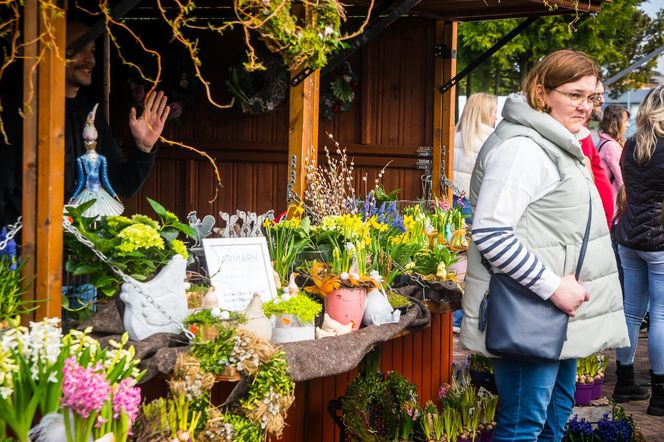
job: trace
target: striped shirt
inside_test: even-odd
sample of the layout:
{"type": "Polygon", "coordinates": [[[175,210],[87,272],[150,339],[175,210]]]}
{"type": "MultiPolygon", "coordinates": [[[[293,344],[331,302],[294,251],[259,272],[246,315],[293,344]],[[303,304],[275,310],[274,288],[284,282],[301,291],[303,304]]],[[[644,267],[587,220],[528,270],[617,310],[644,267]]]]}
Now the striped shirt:
{"type": "Polygon", "coordinates": [[[514,229],[528,205],[547,194],[557,187],[560,181],[560,176],[555,164],[545,152],[532,140],[518,136],[495,147],[485,158],[484,176],[475,209],[471,233],[472,239],[480,252],[497,272],[506,273],[544,299],[548,299],[560,285],[560,277],[545,267],[535,254],[528,250],[514,234],[514,229]]]}

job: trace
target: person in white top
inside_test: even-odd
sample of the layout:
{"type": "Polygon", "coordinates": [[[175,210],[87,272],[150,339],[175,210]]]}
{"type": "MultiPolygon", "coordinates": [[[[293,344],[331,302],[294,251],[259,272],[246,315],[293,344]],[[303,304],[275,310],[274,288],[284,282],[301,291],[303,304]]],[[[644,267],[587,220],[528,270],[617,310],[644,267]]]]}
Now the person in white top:
{"type": "Polygon", "coordinates": [[[462,204],[464,208],[463,213],[468,216],[466,220],[468,224],[472,224],[472,213],[469,200],[467,198],[470,185],[470,180],[477,156],[482,146],[493,130],[496,120],[497,98],[493,95],[482,93],[470,95],[465,105],[461,116],[456,126],[454,145],[453,183],[455,187],[454,192],[454,205],[462,204]]]}
{"type": "MultiPolygon", "coordinates": [[[[470,96],[467,101],[456,127],[454,142],[454,150],[453,181],[454,186],[453,205],[462,207],[462,214],[466,216],[466,224],[472,224],[472,208],[470,202],[467,198],[469,191],[471,175],[480,149],[493,130],[497,117],[497,98],[493,95],[482,93],[478,93],[470,96]]],[[[459,332],[463,317],[463,310],[459,309],[454,312],[453,329],[455,333],[459,332]]],[[[465,266],[461,264],[459,275],[461,278],[465,277],[465,266]]]]}

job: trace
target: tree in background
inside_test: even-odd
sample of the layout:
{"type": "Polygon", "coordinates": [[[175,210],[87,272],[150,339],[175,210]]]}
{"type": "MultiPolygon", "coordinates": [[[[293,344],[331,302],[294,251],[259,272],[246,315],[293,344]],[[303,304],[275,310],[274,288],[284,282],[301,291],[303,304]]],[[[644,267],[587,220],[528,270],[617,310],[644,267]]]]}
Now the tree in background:
{"type": "MultiPolygon", "coordinates": [[[[664,45],[664,9],[660,10],[654,19],[638,8],[648,0],[616,0],[603,4],[600,14],[573,16],[551,16],[541,17],[474,71],[461,83],[459,92],[468,95],[482,91],[502,95],[520,90],[521,79],[537,61],[550,52],[566,48],[584,51],[600,64],[604,79],[615,74],[643,56],[664,45]]],[[[518,18],[479,22],[465,22],[459,24],[458,51],[458,72],[519,24],[518,18]]],[[[637,88],[648,82],[652,76],[657,63],[656,58],[611,85],[612,93],[618,95],[625,91],[637,88]]]]}

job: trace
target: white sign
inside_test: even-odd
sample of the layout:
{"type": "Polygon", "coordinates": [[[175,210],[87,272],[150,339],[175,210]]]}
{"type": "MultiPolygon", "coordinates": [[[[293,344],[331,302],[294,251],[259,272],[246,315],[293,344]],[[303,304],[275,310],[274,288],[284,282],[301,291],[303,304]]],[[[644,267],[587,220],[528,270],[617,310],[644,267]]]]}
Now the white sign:
{"type": "Polygon", "coordinates": [[[211,282],[219,299],[221,309],[233,311],[241,311],[245,309],[255,293],[260,294],[264,303],[275,296],[276,290],[273,270],[265,237],[250,237],[248,238],[219,238],[203,239],[203,246],[211,282]]]}

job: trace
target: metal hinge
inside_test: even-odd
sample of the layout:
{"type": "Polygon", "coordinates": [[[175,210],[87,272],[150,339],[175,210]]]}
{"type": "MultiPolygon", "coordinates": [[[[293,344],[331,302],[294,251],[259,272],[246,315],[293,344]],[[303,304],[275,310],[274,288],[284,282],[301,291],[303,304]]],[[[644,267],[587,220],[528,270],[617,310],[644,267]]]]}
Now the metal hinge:
{"type": "Polygon", "coordinates": [[[432,166],[432,160],[428,159],[417,159],[415,163],[415,164],[418,169],[425,170],[430,170],[432,166]]]}
{"type": "Polygon", "coordinates": [[[457,51],[450,49],[447,45],[443,44],[434,44],[434,57],[441,57],[444,59],[457,59],[457,51]]]}
{"type": "Polygon", "coordinates": [[[433,152],[433,147],[431,146],[419,146],[416,151],[416,155],[419,157],[431,157],[433,152]]]}

